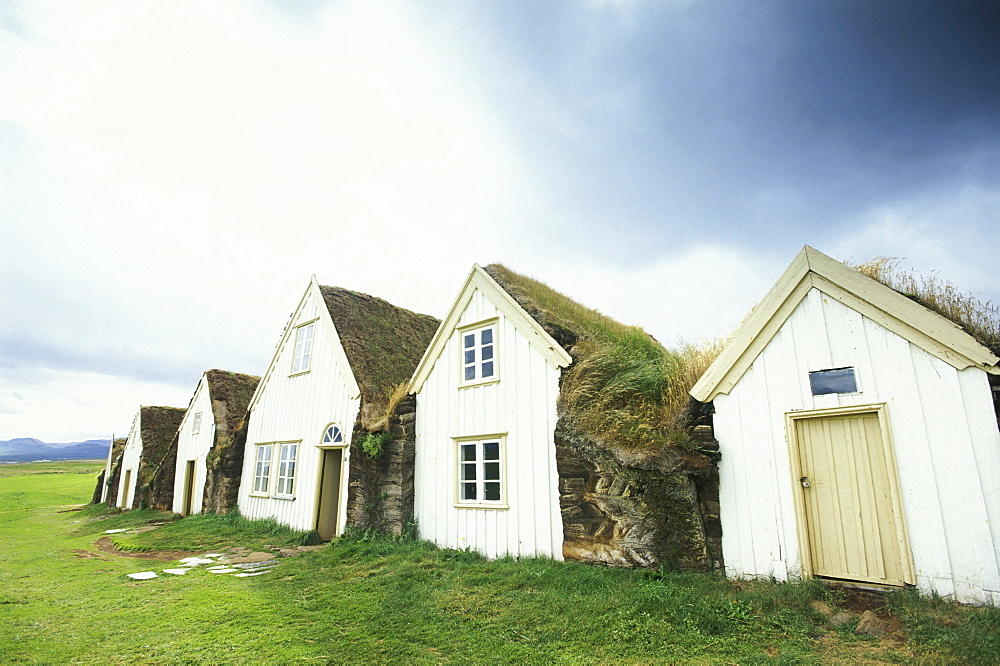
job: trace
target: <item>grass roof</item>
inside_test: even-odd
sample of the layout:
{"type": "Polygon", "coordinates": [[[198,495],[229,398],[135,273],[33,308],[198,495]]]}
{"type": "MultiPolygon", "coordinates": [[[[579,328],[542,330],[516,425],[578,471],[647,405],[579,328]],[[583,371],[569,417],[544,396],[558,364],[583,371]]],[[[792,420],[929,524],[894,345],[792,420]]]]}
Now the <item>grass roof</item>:
{"type": "Polygon", "coordinates": [[[684,417],[691,400],[687,393],[720,350],[714,345],[704,348],[687,346],[679,350],[669,350],[639,327],[625,325],[577,302],[536,280],[514,272],[500,264],[491,264],[484,269],[533,318],[572,355],[574,363],[564,370],[560,384],[560,411],[596,441],[611,449],[623,452],[651,452],[667,445],[686,441],[684,417]]]}
{"type": "Polygon", "coordinates": [[[229,432],[235,432],[246,413],[251,398],[260,380],[260,377],[214,369],[205,372],[207,379],[214,419],[217,425],[217,432],[223,423],[227,425],[229,432]],[[222,405],[216,405],[217,401],[221,401],[222,405]]]}
{"type": "Polygon", "coordinates": [[[437,319],[395,306],[379,298],[337,287],[321,286],[321,292],[341,340],[345,352],[361,391],[364,411],[370,413],[384,413],[398,387],[408,382],[440,323],[437,319]]]}
{"type": "Polygon", "coordinates": [[[984,302],[965,292],[959,291],[953,284],[935,275],[925,276],[900,268],[898,258],[877,257],[859,264],[846,264],[850,267],[913,300],[959,325],[979,342],[995,354],[1000,356],[1000,308],[990,302],[984,302]]]}
{"type": "MultiPolygon", "coordinates": [[[[136,481],[136,500],[144,495],[164,460],[170,453],[172,448],[176,452],[176,434],[187,409],[159,406],[141,406],[140,411],[140,432],[142,440],[142,449],[136,481]]],[[[169,489],[172,493],[172,482],[169,489]]]]}

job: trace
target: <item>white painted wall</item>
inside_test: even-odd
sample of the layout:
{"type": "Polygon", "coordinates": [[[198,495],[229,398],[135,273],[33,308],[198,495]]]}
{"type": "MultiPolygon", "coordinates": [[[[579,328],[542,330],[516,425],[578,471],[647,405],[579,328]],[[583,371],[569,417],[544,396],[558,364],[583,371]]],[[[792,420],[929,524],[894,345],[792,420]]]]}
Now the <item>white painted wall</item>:
{"type": "MultiPolygon", "coordinates": [[[[341,428],[348,446],[360,404],[360,396],[352,393],[353,375],[344,355],[339,338],[318,288],[315,284],[311,284],[302,302],[293,315],[289,330],[276,351],[273,365],[261,381],[251,405],[238,505],[243,516],[250,518],[272,518],[295,529],[308,530],[315,529],[321,456],[319,446],[327,426],[336,422],[341,428]],[[252,495],[256,443],[300,442],[298,454],[294,500],[252,495]],[[290,376],[295,339],[294,328],[316,319],[310,368],[307,373],[290,376]]],[[[340,526],[346,519],[347,482],[341,484],[340,526]]],[[[343,474],[349,469],[349,450],[344,453],[343,474]]],[[[277,465],[273,463],[271,485],[274,491],[277,465]]]]}
{"type": "Polygon", "coordinates": [[[211,398],[207,377],[203,375],[192,399],[191,403],[182,420],[178,433],[178,447],[174,477],[173,512],[179,513],[183,512],[185,481],[188,461],[195,460],[191,511],[191,515],[201,513],[203,509],[203,496],[207,475],[207,456],[214,444],[215,424],[211,398]],[[199,433],[193,433],[194,416],[198,413],[202,414],[199,433]]]}
{"type": "Polygon", "coordinates": [[[124,508],[131,508],[134,499],[139,466],[143,449],[141,434],[141,409],[135,416],[123,453],[121,467],[117,500],[117,506],[124,508]],[[129,476],[129,486],[125,488],[126,476],[129,476]],[[131,475],[126,474],[126,470],[131,470],[131,475]]]}
{"type": "Polygon", "coordinates": [[[109,448],[108,457],[105,467],[104,480],[102,484],[100,500],[102,503],[106,502],[109,492],[109,487],[108,483],[111,477],[111,470],[114,453],[114,437],[113,437],[109,448]]]}
{"type": "Polygon", "coordinates": [[[773,576],[783,580],[801,571],[791,473],[784,417],[790,411],[886,402],[899,479],[901,496],[918,589],[973,603],[1000,603],[1000,434],[995,420],[986,373],[973,367],[960,371],[813,288],[730,393],[715,397],[715,432],[721,447],[720,489],[723,547],[727,573],[734,576],[773,576]],[[860,385],[858,394],[811,396],[808,371],[853,365],[860,385]]]}
{"type": "Polygon", "coordinates": [[[462,370],[459,332],[453,333],[417,396],[415,482],[415,513],[421,536],[447,548],[470,548],[493,558],[507,554],[522,556],[546,556],[561,560],[563,536],[553,435],[555,426],[560,369],[547,362],[492,302],[477,290],[460,318],[459,327],[498,317],[497,348],[500,382],[459,389],[462,370]],[[452,438],[507,432],[505,447],[507,509],[456,508],[457,476],[456,444],[452,438]]]}

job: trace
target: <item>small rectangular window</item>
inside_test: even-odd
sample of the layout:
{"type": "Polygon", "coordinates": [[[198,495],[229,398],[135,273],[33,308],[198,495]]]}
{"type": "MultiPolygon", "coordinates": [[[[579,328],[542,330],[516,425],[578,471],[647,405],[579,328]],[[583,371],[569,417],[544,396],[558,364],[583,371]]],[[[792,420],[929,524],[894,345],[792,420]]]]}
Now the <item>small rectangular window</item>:
{"type": "Polygon", "coordinates": [[[271,444],[260,444],[256,448],[253,488],[253,493],[267,494],[269,490],[270,472],[272,453],[273,448],[271,444]]]}
{"type": "Polygon", "coordinates": [[[848,393],[857,393],[858,389],[855,371],[854,367],[845,367],[809,372],[809,378],[812,395],[818,395],[848,393]]]}
{"type": "Polygon", "coordinates": [[[462,342],[462,352],[463,382],[472,382],[495,379],[497,375],[495,348],[495,324],[481,328],[463,332],[461,336],[462,342]]]}
{"type": "Polygon", "coordinates": [[[202,413],[200,412],[194,414],[193,419],[192,430],[192,434],[198,434],[200,431],[202,417],[202,413]]]}
{"type": "Polygon", "coordinates": [[[285,496],[292,496],[294,491],[294,484],[297,453],[297,443],[284,443],[280,445],[278,465],[276,495],[285,496]]]}
{"type": "Polygon", "coordinates": [[[458,444],[458,498],[460,504],[500,504],[503,500],[503,487],[501,449],[500,439],[488,439],[479,441],[463,441],[458,444]]]}
{"type": "Polygon", "coordinates": [[[308,370],[310,365],[314,328],[315,322],[296,327],[292,366],[292,373],[304,372],[308,370]]]}

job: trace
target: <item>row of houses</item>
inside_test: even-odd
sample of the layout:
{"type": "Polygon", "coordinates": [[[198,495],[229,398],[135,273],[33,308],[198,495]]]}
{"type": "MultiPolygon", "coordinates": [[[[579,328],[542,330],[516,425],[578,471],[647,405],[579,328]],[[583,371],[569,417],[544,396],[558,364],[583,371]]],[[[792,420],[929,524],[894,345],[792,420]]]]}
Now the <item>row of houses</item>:
{"type": "Polygon", "coordinates": [[[806,246],[691,390],[692,403],[677,426],[687,437],[637,448],[634,438],[663,429],[662,419],[635,411],[628,389],[587,376],[610,332],[632,337],[655,356],[659,343],[502,266],[473,267],[443,321],[405,310],[372,296],[309,282],[261,378],[211,370],[202,377],[187,409],[141,407],[127,439],[115,442],[95,498],[121,507],[156,506],[184,514],[237,508],[248,518],[269,518],[330,540],[349,526],[399,533],[414,521],[421,536],[444,547],[476,550],[488,556],[539,556],[629,566],[675,565],[700,570],[724,569],[729,576],[814,577],[862,585],[909,586],[972,603],[1000,603],[1000,449],[996,389],[1000,358],[957,325],[915,301],[806,246]],[[574,418],[576,406],[609,390],[624,391],[620,410],[634,409],[629,428],[617,430],[574,418]]]}

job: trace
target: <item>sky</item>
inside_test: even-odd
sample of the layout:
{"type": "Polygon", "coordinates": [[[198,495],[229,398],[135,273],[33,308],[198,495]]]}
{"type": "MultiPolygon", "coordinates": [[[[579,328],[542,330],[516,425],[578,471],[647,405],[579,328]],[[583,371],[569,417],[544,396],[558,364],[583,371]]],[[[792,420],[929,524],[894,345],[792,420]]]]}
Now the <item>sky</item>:
{"type": "Polygon", "coordinates": [[[724,336],[762,297],[804,244],[846,261],[896,256],[901,267],[939,276],[985,301],[1000,302],[996,240],[1000,231],[1000,3],[707,0],[342,2],[255,0],[64,3],[0,0],[0,440],[27,436],[57,443],[126,434],[139,405],[187,406],[203,371],[215,368],[260,375],[309,280],[370,293],[412,310],[443,318],[473,264],[503,263],[623,322],[644,327],[668,347],[724,336]]]}

